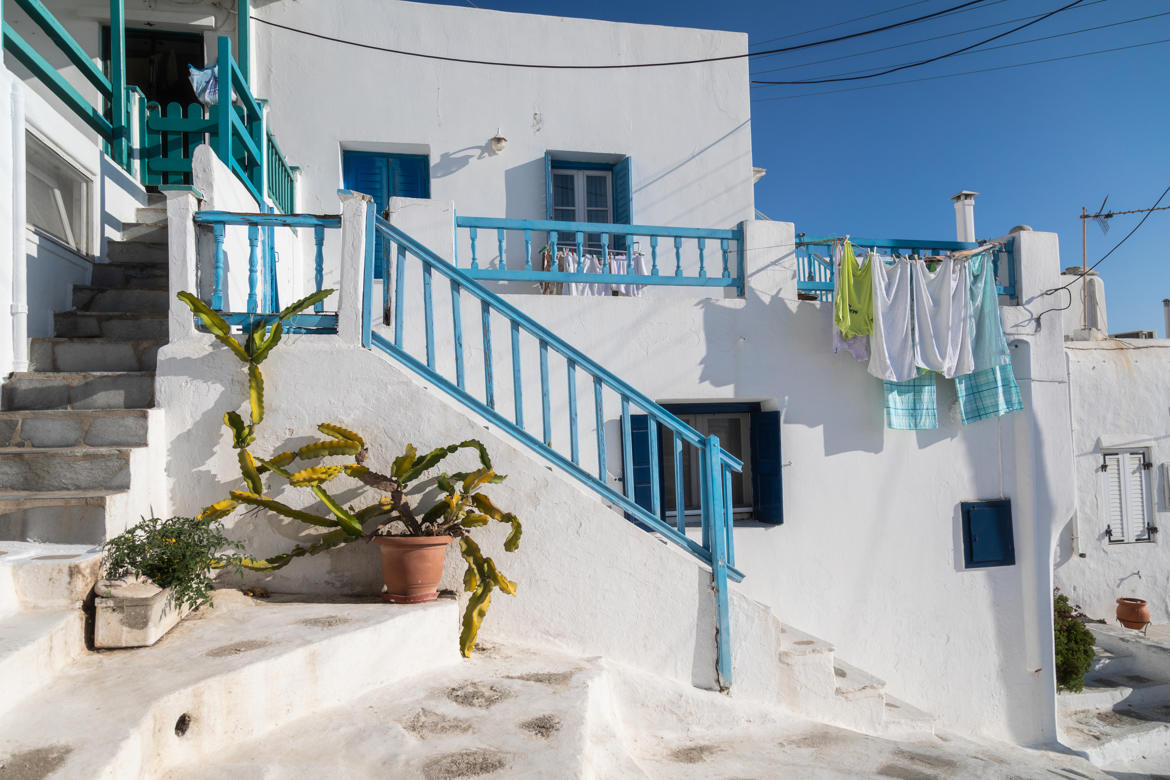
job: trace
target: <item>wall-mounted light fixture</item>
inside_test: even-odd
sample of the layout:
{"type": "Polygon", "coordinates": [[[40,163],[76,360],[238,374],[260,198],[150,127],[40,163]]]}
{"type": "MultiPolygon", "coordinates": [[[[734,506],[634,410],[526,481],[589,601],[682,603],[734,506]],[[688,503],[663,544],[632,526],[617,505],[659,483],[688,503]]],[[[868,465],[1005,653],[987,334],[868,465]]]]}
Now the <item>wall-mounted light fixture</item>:
{"type": "Polygon", "coordinates": [[[502,136],[500,129],[498,128],[495,136],[490,139],[491,148],[493,152],[497,154],[503,151],[506,147],[508,142],[506,138],[502,136]]]}

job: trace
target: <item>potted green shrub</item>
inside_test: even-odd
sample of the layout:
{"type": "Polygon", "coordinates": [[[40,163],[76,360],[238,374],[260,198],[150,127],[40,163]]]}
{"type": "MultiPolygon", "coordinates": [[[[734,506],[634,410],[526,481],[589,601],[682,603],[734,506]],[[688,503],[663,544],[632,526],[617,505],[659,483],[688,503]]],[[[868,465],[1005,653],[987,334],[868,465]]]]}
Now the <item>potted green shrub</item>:
{"type": "Polygon", "coordinates": [[[188,613],[212,601],[213,572],[226,566],[239,565],[244,548],[224,535],[222,523],[214,519],[180,517],[162,518],[146,518],[105,543],[104,578],[95,588],[97,615],[95,623],[95,645],[102,647],[129,647],[153,644],[188,613]]]}

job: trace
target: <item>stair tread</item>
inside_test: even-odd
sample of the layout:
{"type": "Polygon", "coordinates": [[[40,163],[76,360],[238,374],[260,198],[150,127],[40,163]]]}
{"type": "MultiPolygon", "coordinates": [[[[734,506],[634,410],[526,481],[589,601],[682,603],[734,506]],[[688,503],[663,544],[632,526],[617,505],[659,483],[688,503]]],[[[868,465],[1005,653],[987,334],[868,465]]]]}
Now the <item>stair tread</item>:
{"type": "Polygon", "coordinates": [[[853,694],[865,691],[878,691],[885,687],[885,681],[871,674],[849,664],[839,658],[834,658],[834,669],[837,680],[836,690],[839,695],[853,694]]]}
{"type": "Polygon", "coordinates": [[[169,286],[123,286],[113,287],[109,286],[77,285],[73,285],[73,290],[117,291],[152,292],[169,292],[169,286]]]}
{"type": "Polygon", "coordinates": [[[787,625],[783,625],[781,629],[781,656],[802,656],[822,653],[833,652],[835,648],[831,643],[787,625]]]}
{"type": "Polygon", "coordinates": [[[1070,747],[1079,748],[1095,748],[1105,743],[1119,740],[1139,738],[1154,732],[1170,733],[1170,704],[1163,703],[1134,708],[1120,707],[1106,711],[1082,710],[1069,713],[1064,720],[1064,743],[1070,747]]]}
{"type": "MultiPolygon", "coordinates": [[[[75,308],[56,312],[59,315],[66,314],[70,315],[87,316],[119,316],[127,318],[156,318],[161,319],[169,316],[168,312],[142,312],[138,311],[126,312],[104,312],[88,310],[80,310],[75,308]]],[[[128,289],[148,289],[146,288],[125,288],[128,289]]]]}
{"type": "Polygon", "coordinates": [[[155,375],[156,371],[58,371],[48,372],[35,371],[31,372],[14,372],[9,376],[13,379],[20,378],[56,378],[73,376],[84,377],[134,376],[150,377],[155,375]]]}
{"type": "Polygon", "coordinates": [[[885,697],[885,716],[887,720],[933,722],[937,720],[935,716],[887,693],[885,697]]]}
{"type": "Polygon", "coordinates": [[[0,456],[14,454],[30,454],[43,455],[68,454],[79,454],[104,455],[125,453],[134,448],[129,447],[107,446],[74,446],[72,447],[0,447],[0,456]]]}
{"type": "Polygon", "coordinates": [[[38,640],[48,631],[73,619],[77,610],[76,606],[67,608],[25,609],[0,616],[0,663],[4,661],[4,657],[38,640]]]}
{"type": "Polygon", "coordinates": [[[104,498],[125,493],[129,489],[106,489],[95,488],[87,489],[40,491],[12,490],[0,489],[0,501],[45,501],[74,500],[94,498],[104,498]]]}
{"type": "Polygon", "coordinates": [[[0,419],[15,418],[44,417],[48,418],[57,417],[85,417],[89,416],[144,417],[149,413],[149,409],[137,408],[96,408],[94,409],[45,409],[23,410],[0,410],[0,419]]]}
{"type": "Polygon", "coordinates": [[[124,344],[128,343],[139,344],[162,344],[167,343],[167,339],[161,338],[123,339],[104,337],[67,337],[53,336],[51,337],[33,337],[31,341],[59,343],[81,343],[97,345],[108,344],[124,344]]]}

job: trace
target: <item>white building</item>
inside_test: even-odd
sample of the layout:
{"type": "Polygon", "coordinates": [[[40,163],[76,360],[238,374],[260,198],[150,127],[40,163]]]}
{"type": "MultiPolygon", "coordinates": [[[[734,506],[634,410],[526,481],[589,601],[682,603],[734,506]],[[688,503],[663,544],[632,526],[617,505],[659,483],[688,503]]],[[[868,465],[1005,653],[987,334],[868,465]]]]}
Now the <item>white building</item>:
{"type": "MultiPolygon", "coordinates": [[[[13,194],[0,219],[0,242],[17,253],[0,282],[16,314],[0,320],[0,362],[5,372],[27,369],[27,340],[53,336],[53,313],[78,304],[69,287],[90,283],[147,204],[152,161],[185,157],[191,170],[168,186],[169,320],[149,398],[151,459],[131,462],[125,507],[110,502],[98,538],[141,511],[193,514],[241,484],[221,421],[247,394],[236,360],[194,327],[174,291],[195,288],[227,312],[246,313],[249,294],[276,291],[284,304],[321,286],[341,288],[324,309],[337,312],[335,332],[291,336],[264,366],[270,408],[256,447],[271,452],[328,419],[363,432],[385,463],[409,441],[423,447],[482,436],[511,476],[505,494],[528,531],[509,573],[524,584],[521,598],[498,600],[483,630],[490,636],[531,639],[610,657],[709,687],[717,683],[711,570],[654,539],[605,507],[630,512],[621,495],[676,524],[669,442],[650,456],[641,401],[627,393],[628,426],[615,378],[721,442],[746,465],[732,484],[735,562],[743,582],[732,586],[733,694],[764,698],[798,695],[771,677],[778,637],[742,595],[766,605],[779,620],[832,642],[842,657],[885,680],[889,691],[957,731],[1034,746],[1057,740],[1050,595],[1057,584],[1094,616],[1109,617],[1119,572],[1136,569],[1159,622],[1170,620],[1165,556],[1151,527],[1168,506],[1146,464],[1167,460],[1162,345],[1120,350],[1115,342],[1066,342],[1059,318],[1036,322],[1033,313],[1059,304],[1060,258],[1053,233],[1013,233],[1014,294],[1001,297],[1001,314],[1025,408],[1021,413],[963,426],[951,382],[939,384],[939,428],[911,433],[883,427],[881,383],[831,347],[831,304],[798,299],[798,225],[755,220],[747,59],[667,67],[588,70],[507,67],[405,56],[373,47],[488,61],[550,64],[667,62],[685,52],[715,58],[747,52],[744,34],[524,15],[424,4],[349,0],[342,15],[313,4],[280,0],[252,8],[248,91],[268,101],[256,139],[277,138],[286,163],[296,166],[295,194],[272,183],[286,170],[266,151],[234,172],[194,128],[173,148],[146,133],[166,124],[135,113],[130,138],[142,157],[127,173],[102,152],[98,136],[26,69],[7,56],[0,137],[0,177],[13,194]],[[366,209],[385,210],[390,225],[495,290],[531,324],[575,347],[607,371],[599,410],[586,364],[567,361],[557,343],[495,310],[491,359],[486,361],[480,310],[438,271],[424,283],[416,249],[398,272],[399,234],[379,230],[374,252],[391,267],[391,285],[371,285],[373,328],[417,364],[362,346],[366,209]],[[524,219],[659,227],[591,234],[573,227],[555,232],[558,246],[638,250],[659,279],[639,295],[540,295],[541,250],[553,237],[524,219]],[[192,223],[194,209],[251,213],[276,207],[281,212],[338,215],[341,229],[325,228],[319,285],[313,227],[263,229],[251,284],[247,228],[227,226],[221,286],[215,284],[213,233],[192,223]],[[980,561],[965,502],[1009,500],[999,548],[980,561]],[[1119,495],[1093,472],[1102,462],[1130,470],[1119,495]],[[600,457],[611,494],[588,484],[600,457]],[[1120,494],[1112,539],[1102,529],[1120,494]],[[344,195],[339,189],[364,191],[376,205],[344,195]]],[[[207,4],[152,2],[127,6],[127,49],[158,95],[181,89],[182,56],[213,64],[224,34],[241,50],[235,16],[207,4]]],[[[261,580],[274,591],[370,592],[377,587],[376,555],[361,544],[301,559],[261,580]]],[[[277,516],[235,514],[228,522],[259,556],[281,552],[306,534],[277,516]]],[[[99,90],[10,2],[5,17],[91,103],[100,105],[99,90]]],[[[18,497],[9,497],[0,534],[63,541],[75,530],[65,518],[38,522],[18,497]]],[[[86,53],[99,53],[105,10],[47,3],[86,53]]],[[[683,471],[687,507],[698,506],[700,465],[690,454],[683,471]]],[[[693,522],[685,532],[715,556],[693,522]]],[[[62,363],[38,364],[33,369],[68,372],[62,363]]],[[[447,561],[453,588],[459,561],[447,561]]]]}

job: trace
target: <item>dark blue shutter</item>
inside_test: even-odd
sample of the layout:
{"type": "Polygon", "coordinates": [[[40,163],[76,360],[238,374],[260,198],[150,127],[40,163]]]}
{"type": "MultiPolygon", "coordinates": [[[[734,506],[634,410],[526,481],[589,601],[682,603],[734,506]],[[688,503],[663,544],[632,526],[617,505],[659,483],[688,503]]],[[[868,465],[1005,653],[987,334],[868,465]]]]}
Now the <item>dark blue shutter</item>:
{"type": "Polygon", "coordinates": [[[965,567],[972,568],[1015,565],[1013,532],[1010,499],[986,501],[961,502],[965,567]]]}
{"type": "MultiPolygon", "coordinates": [[[[613,193],[613,221],[617,224],[633,224],[632,213],[632,199],[633,195],[632,182],[632,159],[628,156],[614,166],[611,176],[613,193]]],[[[623,250],[627,249],[626,237],[622,236],[615,243],[616,248],[623,250]]]]}
{"type": "Polygon", "coordinates": [[[430,194],[429,181],[429,161],[427,157],[422,155],[394,155],[389,158],[391,171],[389,196],[394,197],[429,198],[430,194]]]}
{"type": "Polygon", "coordinates": [[[552,169],[552,162],[551,153],[546,151],[545,156],[545,183],[546,205],[546,220],[553,220],[553,185],[551,169],[552,169]]]}
{"type": "MultiPolygon", "coordinates": [[[[652,512],[650,464],[650,454],[647,438],[649,419],[647,415],[631,415],[631,452],[623,452],[623,456],[632,459],[634,502],[648,512],[652,512]]],[[[644,530],[650,531],[655,530],[637,520],[631,513],[625,513],[627,519],[644,530]]]]}
{"type": "Polygon", "coordinates": [[[750,458],[752,476],[753,516],[756,521],[774,524],[783,524],[782,479],[780,436],[780,411],[755,411],[751,413],[750,458]]]}
{"type": "MultiPolygon", "coordinates": [[[[365,153],[353,153],[343,152],[343,186],[347,189],[372,196],[377,215],[382,216],[388,205],[390,185],[390,166],[388,156],[365,153]]],[[[375,239],[375,278],[382,279],[384,262],[387,249],[383,240],[375,239]]]]}

